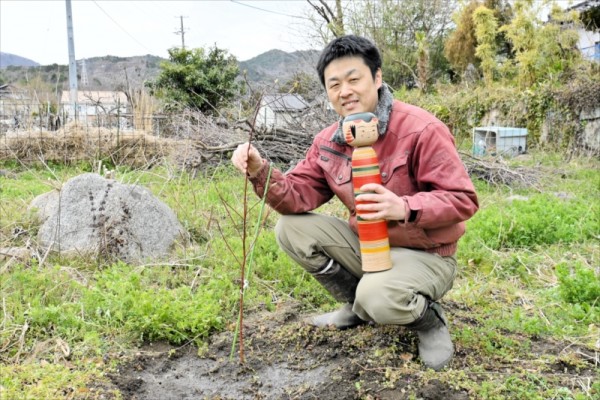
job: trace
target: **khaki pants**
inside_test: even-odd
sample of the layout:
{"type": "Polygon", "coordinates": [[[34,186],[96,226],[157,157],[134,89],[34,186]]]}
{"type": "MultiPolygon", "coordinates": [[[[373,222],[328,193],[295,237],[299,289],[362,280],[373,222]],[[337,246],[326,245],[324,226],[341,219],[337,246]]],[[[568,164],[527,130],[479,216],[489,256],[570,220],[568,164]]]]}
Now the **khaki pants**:
{"type": "Polygon", "coordinates": [[[308,272],[316,272],[333,259],[351,273],[360,278],[353,307],[353,311],[363,319],[381,324],[407,325],[420,317],[425,310],[428,299],[435,301],[439,299],[451,289],[456,273],[456,260],[454,256],[444,257],[422,251],[396,247],[391,249],[392,269],[382,272],[364,273],[361,268],[360,247],[358,237],[349,227],[347,222],[337,218],[311,213],[281,216],[275,228],[276,238],[281,248],[308,272]]]}

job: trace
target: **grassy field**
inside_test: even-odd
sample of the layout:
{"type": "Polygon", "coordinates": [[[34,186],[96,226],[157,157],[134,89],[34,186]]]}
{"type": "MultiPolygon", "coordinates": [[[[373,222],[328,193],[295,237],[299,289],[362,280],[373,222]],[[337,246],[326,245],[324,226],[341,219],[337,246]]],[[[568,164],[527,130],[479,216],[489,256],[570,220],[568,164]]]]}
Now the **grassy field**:
{"type": "MultiPolygon", "coordinates": [[[[247,196],[247,222],[244,228],[244,180],[228,166],[210,168],[194,176],[163,164],[148,170],[116,169],[116,180],[143,185],[172,208],[190,235],[190,243],[176,247],[169,262],[136,265],[93,259],[67,259],[35,252],[37,225],[28,206],[34,197],[59,186],[71,177],[92,170],[90,165],[69,166],[55,165],[25,166],[13,162],[0,165],[0,249],[28,248],[30,256],[23,260],[0,259],[0,399],[49,399],[122,398],[122,394],[108,383],[107,375],[144,343],[165,341],[175,345],[196,344],[201,352],[211,334],[235,329],[238,314],[243,228],[247,238],[245,247],[252,263],[246,267],[249,288],[245,292],[245,307],[249,310],[260,307],[275,311],[280,302],[299,301],[306,312],[336,307],[331,297],[277,248],[272,229],[278,216],[264,209],[252,192],[247,196]]],[[[578,377],[577,370],[599,367],[600,342],[600,161],[583,157],[565,162],[560,155],[533,153],[510,160],[505,168],[528,172],[527,185],[496,185],[481,179],[475,179],[482,209],[467,223],[467,232],[459,247],[459,277],[446,300],[469,309],[473,324],[459,326],[451,332],[458,348],[471,349],[480,357],[489,357],[499,364],[516,361],[535,346],[529,338],[543,338],[565,346],[558,356],[541,356],[538,370],[507,369],[489,382],[472,379],[456,370],[438,374],[470,392],[473,398],[508,399],[600,399],[600,380],[578,377]],[[541,375],[548,364],[563,364],[571,380],[549,381],[541,375]],[[519,334],[526,340],[514,341],[519,334]]],[[[335,201],[324,206],[320,211],[344,217],[344,209],[335,201]]]]}

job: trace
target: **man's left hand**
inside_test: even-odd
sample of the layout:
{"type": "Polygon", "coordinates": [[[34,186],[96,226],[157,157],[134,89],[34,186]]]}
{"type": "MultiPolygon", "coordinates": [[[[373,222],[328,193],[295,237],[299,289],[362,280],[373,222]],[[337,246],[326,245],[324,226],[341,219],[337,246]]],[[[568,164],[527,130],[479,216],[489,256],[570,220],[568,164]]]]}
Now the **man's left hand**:
{"type": "Polygon", "coordinates": [[[379,184],[370,183],[362,186],[360,190],[367,193],[363,193],[356,197],[356,208],[357,212],[363,220],[376,220],[380,219],[389,220],[404,220],[406,212],[405,207],[405,201],[394,193],[379,184]],[[359,202],[368,202],[364,203],[359,204],[359,202]]]}

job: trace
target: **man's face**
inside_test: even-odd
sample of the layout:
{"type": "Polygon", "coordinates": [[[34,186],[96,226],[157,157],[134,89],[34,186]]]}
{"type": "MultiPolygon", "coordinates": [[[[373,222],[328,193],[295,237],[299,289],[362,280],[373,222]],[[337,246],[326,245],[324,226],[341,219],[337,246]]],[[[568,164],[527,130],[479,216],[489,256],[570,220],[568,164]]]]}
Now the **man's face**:
{"type": "Polygon", "coordinates": [[[343,117],[360,112],[375,112],[378,101],[378,90],[382,84],[382,72],[379,68],[374,79],[369,68],[360,56],[350,56],[336,59],[328,64],[324,71],[324,76],[325,86],[329,100],[337,113],[343,117]]]}

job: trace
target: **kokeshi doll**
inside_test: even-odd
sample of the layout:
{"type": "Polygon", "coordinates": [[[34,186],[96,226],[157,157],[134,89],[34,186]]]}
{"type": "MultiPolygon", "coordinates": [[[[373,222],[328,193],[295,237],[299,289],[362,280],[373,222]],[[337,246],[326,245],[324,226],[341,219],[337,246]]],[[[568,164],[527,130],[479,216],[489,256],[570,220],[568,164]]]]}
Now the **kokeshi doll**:
{"type": "MultiPolygon", "coordinates": [[[[346,142],[354,148],[352,155],[352,178],[355,197],[364,192],[359,189],[367,183],[382,183],[377,155],[371,145],[378,140],[378,118],[373,114],[368,112],[349,115],[344,119],[342,127],[346,142]]],[[[358,233],[362,260],[362,269],[366,272],[377,272],[392,268],[387,224],[386,220],[363,220],[359,214],[365,214],[371,211],[361,211],[357,216],[358,233]]],[[[369,202],[358,201],[355,204],[365,204],[369,202]]]]}

